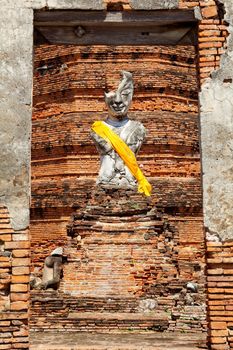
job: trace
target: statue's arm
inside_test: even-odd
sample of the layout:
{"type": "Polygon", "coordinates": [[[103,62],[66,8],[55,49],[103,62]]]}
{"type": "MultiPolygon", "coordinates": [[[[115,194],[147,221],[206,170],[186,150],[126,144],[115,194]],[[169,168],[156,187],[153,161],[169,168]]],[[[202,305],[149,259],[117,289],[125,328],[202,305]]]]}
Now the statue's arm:
{"type": "Polygon", "coordinates": [[[130,136],[127,141],[127,143],[131,150],[136,154],[138,153],[146,137],[146,130],[142,123],[138,123],[137,127],[134,130],[130,136]]]}
{"type": "Polygon", "coordinates": [[[91,130],[90,135],[95,144],[97,148],[100,153],[100,154],[104,155],[112,151],[112,147],[110,143],[106,141],[101,137],[93,131],[92,132],[91,130]]]}
{"type": "Polygon", "coordinates": [[[52,257],[53,263],[53,278],[44,283],[42,283],[42,287],[43,289],[47,289],[50,286],[56,284],[58,284],[60,280],[62,268],[62,257],[52,257]]]}

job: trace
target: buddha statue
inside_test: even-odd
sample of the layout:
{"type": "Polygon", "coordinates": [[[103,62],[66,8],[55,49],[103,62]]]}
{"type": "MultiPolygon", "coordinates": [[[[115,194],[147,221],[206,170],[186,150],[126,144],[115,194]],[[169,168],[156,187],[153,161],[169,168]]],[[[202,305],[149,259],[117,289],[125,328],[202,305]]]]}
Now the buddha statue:
{"type": "MultiPolygon", "coordinates": [[[[132,73],[125,71],[121,71],[122,79],[118,86],[117,90],[105,93],[105,101],[108,111],[108,118],[102,122],[102,126],[111,131],[120,138],[123,142],[119,147],[119,151],[115,149],[111,141],[111,140],[101,137],[96,131],[95,127],[92,126],[91,136],[95,143],[100,155],[100,167],[97,184],[101,186],[106,186],[114,188],[134,188],[137,183],[136,179],[129,167],[121,155],[121,150],[122,146],[126,146],[126,153],[130,154],[132,150],[133,154],[131,157],[137,154],[145,138],[146,130],[142,123],[128,118],[128,112],[133,96],[133,84],[132,73]]],[[[143,176],[139,168],[138,171],[143,176]]],[[[137,167],[136,158],[135,160],[136,165],[137,167]]]]}

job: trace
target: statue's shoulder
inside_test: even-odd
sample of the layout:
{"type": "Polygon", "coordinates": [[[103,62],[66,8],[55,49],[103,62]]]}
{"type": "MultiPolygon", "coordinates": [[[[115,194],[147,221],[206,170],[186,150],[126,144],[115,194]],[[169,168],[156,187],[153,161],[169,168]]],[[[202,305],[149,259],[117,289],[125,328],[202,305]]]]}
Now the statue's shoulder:
{"type": "Polygon", "coordinates": [[[141,122],[136,120],[130,119],[130,121],[131,125],[137,127],[138,126],[139,127],[143,127],[144,129],[144,126],[141,122]]]}
{"type": "Polygon", "coordinates": [[[138,131],[140,130],[141,132],[145,132],[146,129],[145,128],[143,124],[139,121],[134,120],[130,120],[131,128],[132,129],[136,130],[134,131],[138,130],[138,131]]]}

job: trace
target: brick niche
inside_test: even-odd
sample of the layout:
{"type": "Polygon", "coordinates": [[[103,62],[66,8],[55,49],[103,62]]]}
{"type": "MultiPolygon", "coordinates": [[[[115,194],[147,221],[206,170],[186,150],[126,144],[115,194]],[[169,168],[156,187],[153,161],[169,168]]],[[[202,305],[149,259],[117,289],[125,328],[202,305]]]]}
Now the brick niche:
{"type": "Polygon", "coordinates": [[[55,246],[64,246],[66,261],[59,290],[55,292],[32,291],[32,309],[31,328],[35,330],[64,328],[68,330],[141,330],[206,332],[205,285],[205,247],[203,227],[198,128],[198,85],[196,52],[193,46],[110,47],[106,46],[91,46],[87,47],[42,45],[35,49],[34,100],[32,156],[32,207],[31,224],[33,273],[40,276],[45,258],[55,246]],[[103,90],[114,88],[119,81],[119,73],[122,69],[132,71],[135,83],[135,94],[130,116],[142,122],[148,130],[147,139],[138,156],[138,160],[154,188],[152,197],[148,200],[134,192],[120,191],[106,192],[96,189],[95,180],[98,173],[99,157],[89,136],[90,126],[94,120],[106,117],[103,95],[103,90]],[[197,293],[186,287],[189,281],[198,287],[197,293]]]}
{"type": "MultiPolygon", "coordinates": [[[[199,84],[203,83],[213,70],[219,67],[220,57],[224,50],[228,30],[222,18],[222,9],[214,0],[204,1],[180,1],[180,9],[190,9],[199,8],[202,18],[198,26],[198,53],[194,46],[121,47],[91,46],[87,47],[44,45],[35,48],[34,101],[32,151],[32,208],[31,212],[32,272],[40,277],[45,257],[57,246],[64,246],[66,261],[59,291],[32,292],[32,306],[31,329],[36,330],[91,330],[142,329],[196,332],[205,333],[208,320],[211,350],[223,350],[233,348],[232,339],[231,243],[205,242],[203,227],[200,169],[198,105],[199,84]],[[155,189],[148,205],[156,209],[154,218],[148,219],[149,229],[136,230],[135,226],[130,224],[130,211],[126,212],[125,221],[116,215],[112,223],[110,217],[99,216],[100,227],[92,217],[88,227],[87,220],[82,215],[90,204],[95,202],[95,180],[98,170],[98,155],[89,137],[90,126],[93,121],[106,115],[103,99],[103,91],[116,86],[121,68],[133,72],[135,83],[135,96],[130,115],[143,122],[148,130],[148,137],[137,158],[155,189]],[[187,286],[188,281],[197,284],[199,292],[193,293],[187,286]],[[151,300],[157,301],[148,315],[145,304],[151,300]],[[207,271],[208,291],[204,290],[207,271]],[[145,240],[148,231],[156,233],[145,240]],[[206,295],[208,300],[206,309],[206,295]]],[[[114,195],[108,194],[109,198],[100,193],[100,207],[113,200],[114,195]]],[[[124,1],[120,3],[121,10],[130,11],[130,2],[124,1]]],[[[144,205],[142,198],[134,195],[135,204],[144,205]]],[[[110,6],[119,6],[119,2],[112,1],[110,6]]]]}

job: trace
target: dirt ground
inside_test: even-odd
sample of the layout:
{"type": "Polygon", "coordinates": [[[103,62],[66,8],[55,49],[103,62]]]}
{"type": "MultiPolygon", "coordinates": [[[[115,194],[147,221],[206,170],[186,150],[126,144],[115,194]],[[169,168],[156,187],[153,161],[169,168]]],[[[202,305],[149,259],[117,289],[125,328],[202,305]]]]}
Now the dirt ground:
{"type": "Polygon", "coordinates": [[[75,333],[77,332],[69,333],[61,332],[57,333],[51,332],[37,332],[31,333],[30,340],[30,350],[153,350],[197,350],[201,348],[203,349],[200,344],[205,342],[205,334],[190,334],[186,333],[182,334],[168,333],[147,333],[113,334],[91,333],[75,333]]]}

